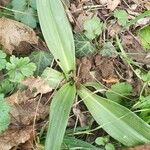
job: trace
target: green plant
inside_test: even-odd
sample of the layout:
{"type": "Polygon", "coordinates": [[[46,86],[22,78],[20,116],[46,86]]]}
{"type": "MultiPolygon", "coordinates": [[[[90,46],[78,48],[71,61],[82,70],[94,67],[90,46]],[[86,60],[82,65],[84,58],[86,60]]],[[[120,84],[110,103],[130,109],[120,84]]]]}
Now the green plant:
{"type": "Polygon", "coordinates": [[[0,61],[1,63],[0,70],[4,69],[6,65],[6,54],[1,51],[0,52],[0,61]]]}
{"type": "Polygon", "coordinates": [[[112,56],[110,57],[114,56],[117,56],[118,55],[116,50],[112,43],[110,42],[105,42],[103,45],[102,49],[100,50],[100,54],[102,54],[102,56],[112,56]]]}
{"type": "Polygon", "coordinates": [[[118,21],[118,24],[122,26],[126,26],[126,25],[128,22],[128,15],[126,11],[124,10],[115,10],[114,13],[114,17],[116,17],[118,21]]]}
{"type": "Polygon", "coordinates": [[[101,22],[99,18],[94,16],[95,17],[89,18],[86,20],[85,21],[83,26],[84,26],[85,33],[84,33],[87,38],[91,40],[92,40],[101,34],[102,32],[103,23],[101,22]]]}
{"type": "Polygon", "coordinates": [[[30,60],[28,57],[20,58],[13,56],[13,55],[8,58],[7,59],[7,55],[2,51],[0,51],[0,59],[1,65],[0,69],[2,77],[0,81],[0,118],[0,133],[5,130],[8,126],[10,122],[10,119],[9,114],[10,108],[8,104],[7,103],[4,98],[8,93],[12,92],[19,83],[22,80],[26,77],[33,75],[33,74],[36,69],[36,67],[34,63],[30,62],[30,60]]]}
{"type": "Polygon", "coordinates": [[[107,90],[106,92],[106,96],[107,98],[116,102],[119,103],[121,102],[122,98],[125,98],[122,96],[126,96],[129,95],[132,91],[132,86],[130,84],[123,82],[121,83],[117,83],[111,86],[111,89],[107,90]]]}
{"type": "Polygon", "coordinates": [[[31,63],[29,58],[27,57],[22,58],[18,58],[13,55],[10,58],[10,62],[8,62],[6,63],[6,67],[7,73],[9,77],[9,80],[12,82],[16,82],[16,83],[21,81],[22,80],[26,77],[28,77],[32,75],[33,75],[33,74],[36,69],[36,67],[34,63],[31,63]]]}
{"type": "Polygon", "coordinates": [[[74,35],[75,45],[76,57],[80,58],[81,57],[93,54],[96,50],[96,48],[94,46],[83,33],[77,33],[74,35]]]}
{"type": "Polygon", "coordinates": [[[105,150],[115,150],[115,148],[113,144],[109,143],[109,137],[100,137],[96,138],[95,142],[96,144],[101,146],[105,146],[105,150]]]}
{"type": "Polygon", "coordinates": [[[34,51],[34,53],[33,51],[29,57],[31,62],[35,63],[36,67],[36,71],[34,73],[35,77],[36,76],[40,75],[39,76],[43,73],[44,69],[52,64],[53,58],[53,57],[50,52],[42,51],[34,51]]]}
{"type": "Polygon", "coordinates": [[[100,148],[98,148],[95,146],[94,146],[87,142],[85,142],[76,138],[69,136],[65,136],[64,139],[62,146],[62,149],[76,149],[87,150],[91,149],[89,150],[104,150],[100,148]]]}
{"type": "Polygon", "coordinates": [[[36,11],[36,0],[22,0],[20,1],[16,0],[12,0],[11,4],[12,6],[12,8],[14,12],[14,16],[16,20],[20,21],[25,24],[33,28],[35,28],[37,25],[38,20],[37,22],[36,11]]]}
{"type": "Polygon", "coordinates": [[[145,49],[150,50],[150,26],[147,26],[143,28],[138,31],[138,34],[140,38],[142,44],[145,49]]]}
{"type": "Polygon", "coordinates": [[[0,51],[0,57],[1,65],[0,72],[1,70],[2,79],[0,81],[0,94],[4,94],[5,95],[9,93],[9,92],[13,90],[14,85],[16,85],[22,80],[26,77],[32,76],[34,72],[36,69],[36,65],[30,61],[29,57],[22,57],[20,58],[16,57],[13,55],[8,58],[6,57],[7,55],[2,51],[0,51]]]}
{"type": "Polygon", "coordinates": [[[1,115],[0,120],[0,132],[1,134],[3,130],[4,132],[5,128],[6,130],[10,122],[9,111],[10,113],[10,107],[9,106],[4,99],[4,95],[2,94],[0,94],[0,117],[1,115]]]}
{"type": "MultiPolygon", "coordinates": [[[[37,9],[41,27],[45,40],[55,59],[63,71],[65,83],[55,94],[52,100],[50,108],[49,124],[45,146],[45,150],[60,150],[63,139],[71,107],[77,93],[83,101],[94,118],[108,134],[123,144],[127,146],[132,146],[143,143],[150,143],[150,126],[140,118],[134,113],[128,109],[121,105],[111,100],[102,97],[95,94],[86,88],[85,86],[78,83],[78,87],[76,83],[75,76],[76,76],[75,53],[75,49],[72,31],[64,10],[61,0],[37,0],[37,9]]],[[[94,18],[94,25],[87,23],[85,29],[91,31],[87,34],[91,40],[96,37],[101,31],[100,27],[99,29],[100,21],[94,18]],[[93,34],[93,28],[98,30],[93,34]]]]}

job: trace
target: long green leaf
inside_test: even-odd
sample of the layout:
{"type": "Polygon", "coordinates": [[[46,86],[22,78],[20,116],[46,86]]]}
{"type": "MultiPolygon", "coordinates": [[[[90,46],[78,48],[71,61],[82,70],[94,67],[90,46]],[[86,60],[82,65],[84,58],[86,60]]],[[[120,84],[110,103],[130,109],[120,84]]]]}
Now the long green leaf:
{"type": "Polygon", "coordinates": [[[71,70],[75,70],[75,50],[74,41],[72,33],[71,27],[66,16],[63,5],[61,1],[62,0],[37,0],[37,7],[39,19],[42,31],[43,34],[46,42],[50,50],[54,56],[54,57],[62,69],[65,73],[66,74],[68,74],[71,70]]]}
{"type": "Polygon", "coordinates": [[[80,96],[83,100],[90,112],[97,122],[99,124],[100,124],[105,131],[114,138],[123,144],[127,146],[133,146],[139,144],[146,143],[150,143],[150,126],[147,124],[140,118],[135,114],[128,109],[112,101],[96,95],[91,92],[86,88],[82,86],[79,90],[78,92],[80,96]]]}
{"type": "Polygon", "coordinates": [[[73,101],[75,97],[76,91],[75,85],[70,85],[70,83],[67,83],[59,90],[53,98],[52,101],[50,108],[50,113],[49,126],[46,140],[45,149],[46,150],[58,150],[61,148],[61,144],[62,144],[65,131],[67,124],[67,120],[68,122],[69,115],[73,101]]]}

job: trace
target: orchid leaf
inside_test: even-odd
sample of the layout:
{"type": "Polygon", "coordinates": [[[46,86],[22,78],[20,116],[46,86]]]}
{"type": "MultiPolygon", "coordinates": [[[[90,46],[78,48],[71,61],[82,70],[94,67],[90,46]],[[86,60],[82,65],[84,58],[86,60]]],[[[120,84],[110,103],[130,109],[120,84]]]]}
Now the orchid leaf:
{"type": "Polygon", "coordinates": [[[65,13],[65,12],[62,1],[60,0],[37,0],[37,7],[40,24],[42,31],[43,35],[48,46],[55,59],[62,69],[67,76],[70,72],[75,70],[75,49],[73,36],[72,32],[71,27],[65,13]]]}
{"type": "Polygon", "coordinates": [[[115,102],[105,98],[99,96],[93,93],[83,86],[82,85],[78,92],[80,97],[81,97],[92,115],[97,122],[109,135],[123,144],[127,146],[134,146],[139,144],[150,143],[150,126],[135,114],[125,107],[115,102]]]}

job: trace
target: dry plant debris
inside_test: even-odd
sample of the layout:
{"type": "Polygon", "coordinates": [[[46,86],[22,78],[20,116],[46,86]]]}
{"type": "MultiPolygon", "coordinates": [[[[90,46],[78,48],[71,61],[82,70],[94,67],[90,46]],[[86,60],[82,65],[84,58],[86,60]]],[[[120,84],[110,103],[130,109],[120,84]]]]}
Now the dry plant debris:
{"type": "Polygon", "coordinates": [[[0,149],[3,150],[8,150],[18,146],[23,143],[28,142],[31,138],[33,141],[33,136],[37,135],[36,134],[36,129],[41,126],[37,124],[34,125],[34,121],[44,120],[48,114],[49,107],[45,104],[45,100],[39,95],[37,94],[45,94],[49,92],[51,92],[52,89],[46,85],[42,79],[30,77],[21,83],[28,86],[28,89],[24,91],[18,91],[10,96],[6,98],[6,100],[9,104],[11,107],[10,115],[11,119],[10,125],[8,129],[4,133],[0,135],[0,149]],[[32,88],[36,88],[36,92],[34,93],[32,88]]]}
{"type": "Polygon", "coordinates": [[[1,18],[0,19],[0,43],[4,48],[6,53],[11,54],[12,54],[15,49],[16,53],[25,53],[25,55],[28,51],[29,44],[33,44],[37,45],[38,43],[38,37],[37,37],[35,32],[29,27],[19,22],[3,17],[1,18]]]}

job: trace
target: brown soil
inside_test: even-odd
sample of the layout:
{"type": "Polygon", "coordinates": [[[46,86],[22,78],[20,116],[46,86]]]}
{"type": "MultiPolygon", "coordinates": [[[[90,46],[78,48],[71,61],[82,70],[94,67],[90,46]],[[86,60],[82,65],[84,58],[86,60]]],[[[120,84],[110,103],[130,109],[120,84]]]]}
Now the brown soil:
{"type": "Polygon", "coordinates": [[[77,60],[78,73],[77,71],[78,80],[80,83],[84,83],[92,81],[98,81],[105,85],[105,86],[110,87],[111,85],[120,81],[128,82],[128,83],[132,84],[133,88],[133,91],[132,96],[138,96],[140,92],[141,88],[141,81],[138,79],[129,66],[118,57],[114,58],[115,57],[108,57],[98,54],[93,56],[88,57],[84,57],[80,59],[77,60]]]}

